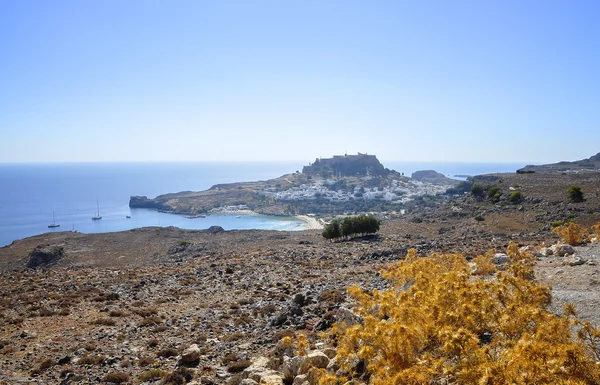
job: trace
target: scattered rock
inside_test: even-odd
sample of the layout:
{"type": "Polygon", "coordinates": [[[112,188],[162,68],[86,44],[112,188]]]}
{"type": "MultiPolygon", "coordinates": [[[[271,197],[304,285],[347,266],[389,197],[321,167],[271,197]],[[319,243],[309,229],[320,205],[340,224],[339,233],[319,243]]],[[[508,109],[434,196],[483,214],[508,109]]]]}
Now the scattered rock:
{"type": "Polygon", "coordinates": [[[329,363],[329,359],[323,352],[317,351],[313,351],[307,355],[301,364],[298,370],[298,374],[307,374],[310,368],[314,368],[325,369],[329,363]]]}
{"type": "Polygon", "coordinates": [[[565,256],[566,255],[570,255],[574,254],[574,250],[573,247],[567,244],[557,244],[550,247],[554,255],[561,257],[565,256]]]}
{"type": "Polygon", "coordinates": [[[491,258],[491,262],[497,265],[498,267],[503,268],[506,264],[510,264],[510,259],[506,254],[502,253],[497,253],[491,258]]]}
{"type": "Polygon", "coordinates": [[[188,366],[196,364],[200,361],[201,351],[197,344],[193,344],[185,350],[182,354],[178,364],[188,366]]]}
{"type": "Polygon", "coordinates": [[[584,265],[582,264],[586,263],[586,260],[578,256],[573,255],[569,257],[567,257],[563,260],[563,264],[565,265],[574,266],[584,265]]]}

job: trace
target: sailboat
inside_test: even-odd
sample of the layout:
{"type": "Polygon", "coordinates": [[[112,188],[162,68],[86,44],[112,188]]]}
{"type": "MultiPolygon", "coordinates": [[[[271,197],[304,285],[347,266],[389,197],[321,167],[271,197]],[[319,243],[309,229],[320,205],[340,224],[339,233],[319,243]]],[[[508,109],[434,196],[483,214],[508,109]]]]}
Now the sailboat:
{"type": "Polygon", "coordinates": [[[92,220],[98,220],[102,219],[102,218],[99,213],[99,207],[98,198],[97,201],[97,211],[96,215],[92,217],[92,220]]]}
{"type": "Polygon", "coordinates": [[[53,223],[48,225],[48,228],[53,228],[60,227],[60,224],[57,224],[55,220],[55,214],[53,210],[53,223]]]}

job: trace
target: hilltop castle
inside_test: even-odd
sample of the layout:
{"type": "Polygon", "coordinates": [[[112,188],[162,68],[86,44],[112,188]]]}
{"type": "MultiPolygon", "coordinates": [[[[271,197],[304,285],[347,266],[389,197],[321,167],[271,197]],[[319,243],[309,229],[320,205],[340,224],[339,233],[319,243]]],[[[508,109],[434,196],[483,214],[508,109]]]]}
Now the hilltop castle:
{"type": "Polygon", "coordinates": [[[324,177],[328,177],[333,176],[337,177],[358,176],[386,176],[390,171],[384,168],[375,155],[370,155],[358,153],[357,155],[336,155],[331,158],[317,158],[314,163],[303,167],[302,174],[317,175],[324,177]]]}

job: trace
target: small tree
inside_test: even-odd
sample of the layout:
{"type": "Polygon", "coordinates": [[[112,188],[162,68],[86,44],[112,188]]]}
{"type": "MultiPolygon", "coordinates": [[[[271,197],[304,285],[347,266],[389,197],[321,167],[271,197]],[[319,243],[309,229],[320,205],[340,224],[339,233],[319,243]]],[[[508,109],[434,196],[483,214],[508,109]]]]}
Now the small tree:
{"type": "Polygon", "coordinates": [[[568,198],[573,202],[583,202],[584,200],[584,194],[581,189],[581,187],[576,185],[572,185],[568,190],[568,198]]]}

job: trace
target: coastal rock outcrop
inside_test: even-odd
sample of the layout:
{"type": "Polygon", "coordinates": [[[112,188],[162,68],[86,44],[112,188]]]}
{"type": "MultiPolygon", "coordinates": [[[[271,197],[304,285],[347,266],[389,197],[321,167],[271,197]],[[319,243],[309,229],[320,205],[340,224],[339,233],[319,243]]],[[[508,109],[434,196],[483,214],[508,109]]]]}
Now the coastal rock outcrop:
{"type": "Polygon", "coordinates": [[[433,170],[420,170],[412,173],[411,178],[422,182],[429,183],[436,185],[456,185],[459,181],[447,177],[440,173],[433,170]]]}
{"type": "Polygon", "coordinates": [[[130,196],[129,207],[134,208],[147,208],[161,210],[170,210],[171,208],[167,206],[160,200],[147,198],[147,196],[130,196]]]}
{"type": "Polygon", "coordinates": [[[42,266],[48,266],[53,264],[57,261],[64,256],[64,248],[60,246],[38,245],[29,255],[29,259],[27,265],[28,268],[34,268],[42,266]]]}

